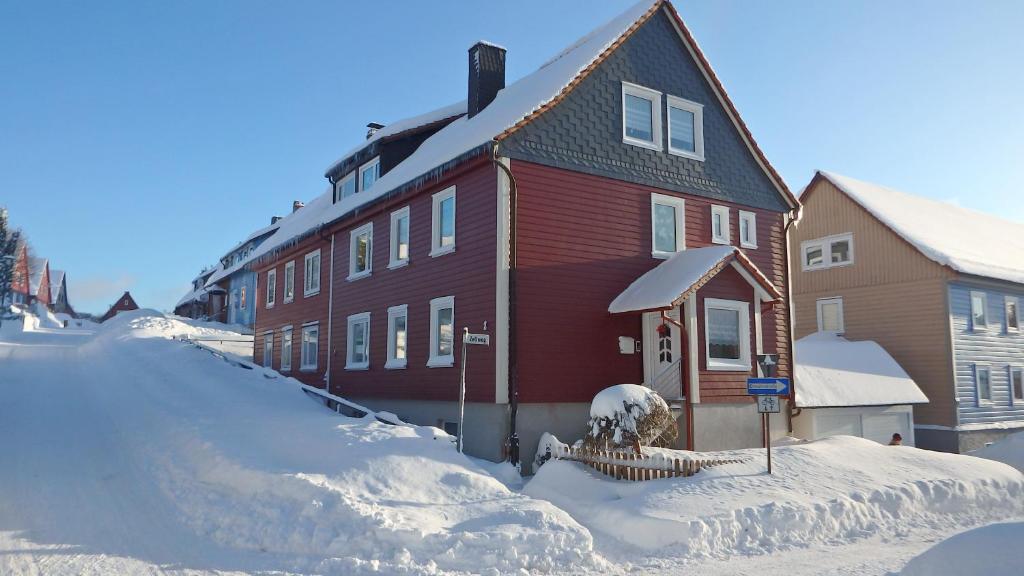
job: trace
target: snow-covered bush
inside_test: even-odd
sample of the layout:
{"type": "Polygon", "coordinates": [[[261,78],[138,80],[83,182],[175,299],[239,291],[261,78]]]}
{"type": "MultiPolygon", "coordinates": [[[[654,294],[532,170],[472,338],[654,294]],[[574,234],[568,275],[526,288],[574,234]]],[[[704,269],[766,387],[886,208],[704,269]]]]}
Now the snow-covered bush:
{"type": "Polygon", "coordinates": [[[640,446],[670,447],[678,435],[678,428],[666,402],[655,392],[647,387],[630,384],[621,384],[605,389],[596,395],[591,405],[588,435],[584,438],[583,447],[594,450],[610,448],[632,448],[639,453],[640,446]]]}

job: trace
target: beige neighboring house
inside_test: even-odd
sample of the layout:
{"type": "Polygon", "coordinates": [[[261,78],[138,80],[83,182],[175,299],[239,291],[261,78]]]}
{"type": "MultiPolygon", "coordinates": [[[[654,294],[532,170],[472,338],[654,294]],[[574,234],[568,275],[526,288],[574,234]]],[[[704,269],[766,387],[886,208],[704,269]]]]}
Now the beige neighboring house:
{"type": "Polygon", "coordinates": [[[802,193],[803,217],[790,237],[794,338],[801,338],[816,332],[840,334],[848,341],[874,340],[890,354],[928,397],[929,402],[913,407],[916,443],[919,447],[963,453],[1017,429],[1024,429],[1024,338],[1020,330],[1020,305],[1024,300],[1024,225],[832,173],[818,171],[802,193]]]}

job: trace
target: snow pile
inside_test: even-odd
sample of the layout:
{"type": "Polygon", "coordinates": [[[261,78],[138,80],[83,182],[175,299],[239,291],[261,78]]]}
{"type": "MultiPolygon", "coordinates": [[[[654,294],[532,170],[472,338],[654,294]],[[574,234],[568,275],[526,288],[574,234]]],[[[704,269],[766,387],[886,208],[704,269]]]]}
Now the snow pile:
{"type": "Polygon", "coordinates": [[[997,441],[969,453],[972,456],[1002,462],[1014,467],[1023,472],[1024,472],[1024,432],[1016,432],[1005,437],[997,441]]]}
{"type": "Polygon", "coordinates": [[[591,404],[589,425],[590,431],[584,443],[602,447],[607,441],[616,446],[651,445],[665,430],[672,422],[668,406],[658,394],[649,388],[633,384],[620,384],[604,389],[595,396],[591,404]]]}
{"type": "Polygon", "coordinates": [[[909,562],[901,572],[901,576],[932,576],[946,574],[961,576],[989,576],[1021,574],[1024,570],[1024,522],[1010,522],[993,524],[958,534],[934,546],[909,562]]]}
{"type": "Polygon", "coordinates": [[[962,456],[926,451],[908,447],[889,447],[859,438],[842,436],[773,448],[773,476],[765,474],[764,450],[754,449],[702,454],[709,458],[743,458],[747,462],[706,469],[694,476],[637,483],[619,482],[594,473],[574,462],[556,461],[545,464],[523,490],[527,495],[550,500],[590,530],[599,544],[610,543],[609,550],[621,549],[625,558],[640,550],[651,556],[667,558],[725,557],[737,554],[758,554],[813,545],[853,541],[873,535],[899,535],[912,528],[966,526],[1024,515],[1024,476],[1009,466],[962,456]]]}
{"type": "Polygon", "coordinates": [[[101,324],[97,333],[97,342],[105,344],[109,341],[137,338],[168,338],[172,339],[195,338],[236,337],[237,333],[222,324],[196,321],[178,316],[170,316],[152,309],[140,309],[120,313],[101,324]]]}

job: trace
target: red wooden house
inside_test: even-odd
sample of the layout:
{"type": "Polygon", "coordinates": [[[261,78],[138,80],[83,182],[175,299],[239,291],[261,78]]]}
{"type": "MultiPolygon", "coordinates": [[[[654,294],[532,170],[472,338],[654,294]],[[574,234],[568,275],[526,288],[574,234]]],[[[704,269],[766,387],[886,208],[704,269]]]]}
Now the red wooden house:
{"type": "Polygon", "coordinates": [[[37,302],[41,303],[48,308],[51,304],[49,264],[47,258],[33,257],[28,257],[28,296],[27,303],[31,305],[37,302]]]}
{"type": "Polygon", "coordinates": [[[24,239],[19,239],[14,251],[14,264],[11,282],[11,291],[12,295],[11,300],[13,304],[24,305],[29,304],[30,284],[29,280],[30,276],[28,245],[24,239]]]}
{"type": "Polygon", "coordinates": [[[472,347],[467,362],[466,448],[470,452],[497,460],[521,442],[524,461],[532,458],[540,433],[550,431],[569,441],[584,434],[591,398],[606,386],[637,382],[659,390],[677,411],[684,446],[704,450],[760,445],[762,440],[756,411],[745,391],[745,378],[756,373],[756,353],[778,353],[782,377],[791,373],[786,228],[798,214],[798,203],[763,155],[673,6],[665,0],[646,0],[574,44],[533,73],[505,86],[505,48],[479,42],[469,50],[468,101],[383,127],[372,125],[370,137],[327,170],[331,189],[281,222],[280,229],[255,252],[251,267],[258,272],[255,359],[342,396],[418,423],[447,427],[456,420],[462,330],[491,335],[490,347],[472,347]]]}
{"type": "Polygon", "coordinates": [[[105,314],[100,317],[99,321],[104,322],[112,318],[121,312],[135,310],[139,308],[133,298],[127,290],[118,300],[113,303],[105,314]]]}

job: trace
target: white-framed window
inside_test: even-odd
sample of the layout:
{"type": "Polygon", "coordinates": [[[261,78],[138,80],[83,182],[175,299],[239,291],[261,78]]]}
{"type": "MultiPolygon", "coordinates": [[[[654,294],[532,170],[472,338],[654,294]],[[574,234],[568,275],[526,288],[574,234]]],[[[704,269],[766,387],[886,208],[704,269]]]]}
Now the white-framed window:
{"type": "Polygon", "coordinates": [[[300,366],[300,370],[305,371],[312,371],[317,369],[319,348],[319,327],[318,323],[304,324],[301,333],[300,366]]]}
{"type": "Polygon", "coordinates": [[[662,150],[662,143],[661,112],[662,108],[661,101],[662,94],[654,90],[625,82],[622,84],[623,136],[623,142],[655,150],[662,150]]]}
{"type": "Polygon", "coordinates": [[[730,216],[730,210],[727,206],[711,205],[711,239],[712,243],[721,244],[731,244],[730,216]]]}
{"type": "Polygon", "coordinates": [[[320,264],[321,260],[320,249],[309,253],[304,256],[304,296],[311,296],[319,293],[320,289],[320,264]]]}
{"type": "Polygon", "coordinates": [[[284,270],[284,303],[293,302],[295,293],[294,288],[294,282],[295,260],[286,263],[284,270]]]}
{"type": "Polygon", "coordinates": [[[840,333],[844,332],[843,298],[839,297],[818,299],[816,302],[817,320],[817,327],[820,332],[840,333]]]}
{"type": "Polygon", "coordinates": [[[651,197],[652,256],[656,258],[668,258],[677,252],[685,249],[685,204],[684,199],[652,192],[651,197]]]}
{"type": "Polygon", "coordinates": [[[749,371],[751,366],[750,353],[750,339],[749,306],[748,302],[708,298],[704,298],[705,323],[705,350],[708,370],[735,371],[749,371]]]}
{"type": "Polygon", "coordinates": [[[268,271],[266,277],[266,307],[270,308],[274,306],[276,298],[276,268],[275,268],[268,271]]]}
{"type": "Polygon", "coordinates": [[[358,169],[359,185],[359,191],[363,192],[371,189],[373,185],[380,177],[380,165],[379,156],[364,164],[358,169]]]}
{"type": "Polygon", "coordinates": [[[272,332],[264,333],[263,366],[268,368],[272,368],[273,349],[274,343],[274,337],[272,332]]]}
{"type": "Polygon", "coordinates": [[[433,195],[432,200],[432,243],[430,255],[434,257],[454,251],[456,238],[456,187],[452,186],[433,195]]]}
{"type": "Polygon", "coordinates": [[[348,280],[355,280],[372,274],[372,251],[373,223],[369,222],[351,231],[350,236],[350,264],[348,280]]]}
{"type": "Polygon", "coordinates": [[[454,315],[454,296],[449,296],[434,299],[430,301],[430,335],[429,339],[430,351],[427,367],[449,367],[454,366],[455,332],[454,315]]]}
{"type": "Polygon", "coordinates": [[[346,370],[365,370],[369,368],[370,358],[370,312],[365,312],[349,316],[347,324],[347,339],[346,370]]]}
{"type": "Polygon", "coordinates": [[[987,327],[987,297],[986,293],[979,291],[970,291],[971,309],[971,324],[972,330],[980,330],[987,327]]]}
{"type": "Polygon", "coordinates": [[[410,243],[409,239],[410,223],[410,210],[408,205],[396,211],[392,212],[390,220],[390,252],[388,268],[396,268],[408,264],[409,258],[410,243]]]}
{"type": "Polygon", "coordinates": [[[669,153],[694,159],[700,161],[704,161],[703,122],[703,105],[674,96],[668,94],[667,98],[668,120],[668,149],[669,153]]]}
{"type": "Polygon", "coordinates": [[[1017,367],[1011,366],[1009,368],[1010,386],[1014,405],[1023,402],[1024,402],[1024,367],[1017,367]]]}
{"type": "Polygon", "coordinates": [[[739,213],[739,238],[741,247],[756,249],[757,245],[756,213],[742,210],[739,213]]]}
{"type": "Polygon", "coordinates": [[[385,369],[401,369],[407,367],[408,323],[407,305],[401,305],[388,308],[387,313],[388,317],[387,356],[385,369]]]}
{"type": "Polygon", "coordinates": [[[281,335],[281,340],[282,344],[281,348],[280,367],[280,371],[285,372],[291,370],[292,358],[292,340],[293,334],[291,326],[282,328],[281,335]]]}
{"type": "Polygon", "coordinates": [[[850,265],[854,263],[854,246],[851,232],[827,237],[801,242],[802,270],[806,271],[817,270],[850,265]]]}
{"type": "Polygon", "coordinates": [[[357,190],[356,181],[356,176],[355,172],[350,172],[336,183],[334,191],[334,202],[337,202],[355,194],[357,190]]]}
{"type": "Polygon", "coordinates": [[[1019,301],[1017,297],[1009,296],[1005,296],[1005,302],[1004,302],[1006,322],[1006,329],[1008,333],[1018,332],[1020,327],[1019,312],[1019,301]]]}
{"type": "Polygon", "coordinates": [[[988,365],[975,364],[974,369],[977,405],[991,404],[992,400],[991,369],[988,365]]]}

